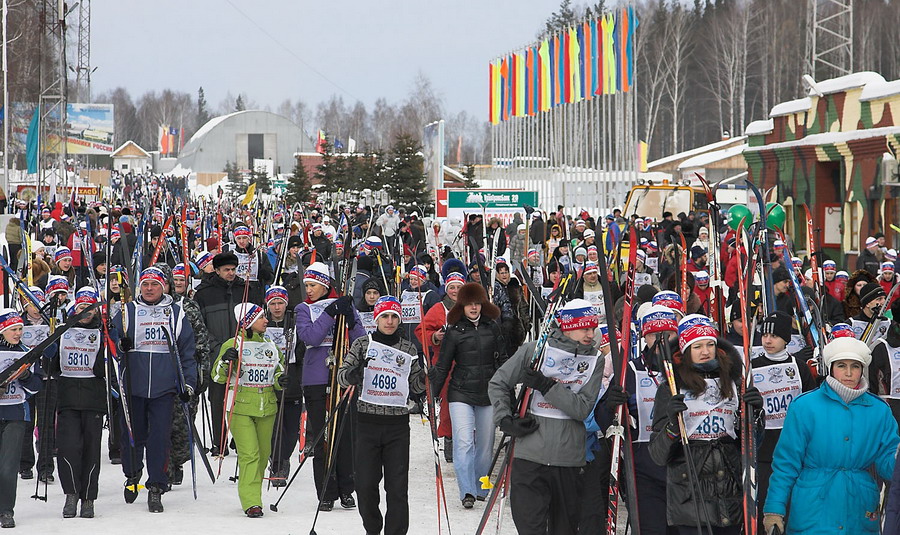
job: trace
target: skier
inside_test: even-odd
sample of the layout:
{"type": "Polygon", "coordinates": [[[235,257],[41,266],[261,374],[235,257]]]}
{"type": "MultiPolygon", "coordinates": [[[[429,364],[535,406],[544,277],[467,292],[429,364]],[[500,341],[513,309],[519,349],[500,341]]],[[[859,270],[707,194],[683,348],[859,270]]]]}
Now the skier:
{"type": "MultiPolygon", "coordinates": [[[[81,502],[81,518],[94,518],[94,502],[98,495],[103,419],[107,409],[104,351],[105,340],[102,334],[99,314],[94,310],[75,326],[66,331],[57,343],[48,350],[51,355],[50,373],[58,378],[59,397],[56,417],[60,482],[65,493],[64,518],[75,518],[79,499],[81,502]]],[[[70,313],[77,314],[98,301],[99,297],[93,287],[85,286],[77,291],[70,313]]]]}
{"type": "Polygon", "coordinates": [[[384,296],[377,301],[374,312],[377,329],[370,335],[355,340],[341,365],[338,375],[339,384],[345,388],[355,386],[359,388],[357,406],[355,481],[359,500],[359,511],[366,533],[380,533],[384,530],[385,535],[405,535],[409,526],[408,483],[410,437],[407,398],[420,396],[425,392],[424,374],[416,346],[400,336],[402,304],[393,296],[384,296]],[[383,518],[379,508],[379,483],[383,476],[388,509],[383,518]]]}
{"type": "Polygon", "coordinates": [[[879,492],[872,471],[883,479],[891,479],[895,465],[895,453],[899,442],[898,427],[889,407],[876,396],[867,392],[868,367],[871,361],[870,349],[859,340],[842,336],[830,342],[824,348],[823,355],[828,376],[819,388],[794,400],[788,413],[773,458],[773,473],[769,481],[768,496],[762,509],[765,513],[764,526],[767,531],[775,526],[787,533],[878,533],[880,529],[879,492]]]}
{"type": "MultiPolygon", "coordinates": [[[[430,358],[429,367],[435,366],[439,359],[442,343],[448,324],[448,314],[455,304],[460,290],[465,283],[465,277],[461,271],[445,271],[444,278],[445,282],[444,287],[445,293],[440,302],[440,306],[434,306],[426,313],[422,323],[418,326],[415,333],[423,347],[427,347],[427,353],[430,358]]],[[[453,463],[452,429],[447,392],[449,385],[445,383],[444,388],[438,392],[434,392],[440,399],[438,437],[443,438],[444,456],[445,460],[449,463],[453,463]]],[[[457,269],[464,270],[464,266],[456,259],[445,261],[445,267],[449,267],[454,260],[457,264],[457,269]]]]}
{"type": "Polygon", "coordinates": [[[139,285],[140,293],[134,301],[128,303],[113,321],[114,327],[110,334],[119,347],[125,381],[124,389],[128,398],[134,442],[131,446],[127,427],[122,425],[121,444],[123,455],[123,471],[126,478],[124,493],[126,503],[134,503],[144,464],[143,459],[146,450],[148,476],[145,486],[148,490],[148,510],[154,513],[164,512],[160,496],[169,488],[166,470],[174,400],[179,380],[179,374],[169,349],[166,333],[177,347],[180,358],[181,371],[186,381],[185,390],[179,394],[181,401],[188,402],[197,385],[197,371],[194,332],[183,311],[166,292],[166,274],[157,267],[151,266],[141,272],[139,285]]]}
{"type": "MultiPolygon", "coordinates": [[[[787,346],[791,339],[791,330],[792,318],[783,312],[777,311],[764,318],[760,323],[761,340],[763,350],[753,355],[751,364],[754,374],[754,385],[760,392],[765,403],[765,423],[766,431],[761,442],[757,447],[757,458],[758,482],[757,499],[759,503],[764,503],[772,470],[772,457],[791,403],[803,393],[816,388],[816,382],[804,357],[788,353],[787,346]]],[[[764,520],[759,509],[759,521],[764,520]]]]}
{"type": "Polygon", "coordinates": [[[698,314],[684,316],[678,327],[679,352],[673,357],[675,380],[680,393],[673,395],[667,382],[663,382],[658,388],[653,408],[653,429],[650,439],[650,455],[656,463],[667,468],[666,514],[668,525],[676,527],[681,534],[694,534],[702,524],[714,535],[737,535],[741,533],[741,501],[743,496],[740,478],[741,455],[737,439],[741,429],[740,418],[749,417],[761,428],[762,395],[754,388],[748,388],[743,398],[739,396],[742,373],[739,354],[730,343],[720,337],[709,318],[698,314]],[[683,447],[679,421],[683,418],[690,446],[689,452],[683,447]],[[739,408],[741,401],[752,408],[753,415],[741,414],[739,408]],[[696,465],[697,471],[689,469],[689,463],[696,465]],[[686,457],[689,453],[694,463],[686,457]]]}
{"type": "Polygon", "coordinates": [[[629,414],[635,418],[633,441],[637,501],[640,505],[638,512],[641,533],[664,535],[676,535],[677,529],[667,525],[666,517],[659,512],[666,509],[666,470],[654,462],[650,454],[649,443],[652,431],[653,409],[658,387],[666,382],[662,362],[666,352],[662,344],[670,345],[669,354],[677,352],[677,321],[674,311],[661,305],[651,305],[640,316],[640,330],[645,346],[638,358],[630,361],[627,371],[625,390],[632,394],[629,400],[629,414]]]}
{"type": "MultiPolygon", "coordinates": [[[[885,336],[877,341],[872,350],[872,359],[868,375],[869,389],[873,394],[882,396],[891,408],[896,420],[900,423],[900,301],[896,301],[891,308],[892,320],[885,336]]],[[[836,325],[831,329],[834,336],[837,326],[836,325]]]]}
{"type": "Polygon", "coordinates": [[[424,314],[435,304],[440,301],[440,296],[438,291],[428,279],[428,272],[426,266],[418,264],[409,271],[408,279],[401,284],[400,300],[403,311],[403,319],[401,331],[404,337],[415,345],[418,351],[422,351],[419,340],[415,337],[414,332],[422,320],[424,314]]]}
{"type": "MultiPolygon", "coordinates": [[[[32,420],[32,413],[26,401],[36,394],[42,386],[42,372],[39,364],[35,363],[16,378],[0,386],[3,390],[0,394],[0,528],[14,528],[16,524],[14,518],[14,509],[16,501],[17,472],[24,436],[28,427],[27,423],[32,420]]],[[[14,309],[0,309],[0,371],[9,368],[27,349],[21,342],[23,323],[22,319],[14,309]]]]}
{"type": "Polygon", "coordinates": [[[483,500],[488,492],[480,487],[479,477],[485,476],[490,465],[494,438],[494,427],[491,422],[491,402],[488,396],[488,384],[493,374],[507,359],[505,337],[499,323],[500,309],[491,303],[483,286],[476,283],[467,283],[459,290],[456,303],[447,315],[448,328],[443,338],[437,363],[429,372],[433,395],[441,391],[449,377],[447,393],[452,424],[454,466],[457,476],[460,499],[465,509],[471,509],[479,497],[483,500]]]}
{"type": "Polygon", "coordinates": [[[871,282],[863,286],[859,292],[860,311],[858,315],[852,317],[851,326],[856,334],[857,338],[861,338],[868,325],[874,323],[874,328],[875,334],[869,339],[872,341],[885,336],[890,325],[890,320],[882,317],[877,317],[885,303],[886,299],[886,295],[881,285],[875,282],[871,282]]]}
{"type": "Polygon", "coordinates": [[[288,378],[284,375],[284,357],[274,342],[265,334],[268,323],[264,309],[250,302],[236,304],[233,312],[240,330],[237,338],[232,338],[223,343],[212,371],[212,380],[223,385],[236,380],[228,374],[239,375],[233,403],[229,411],[230,428],[238,453],[238,491],[242,509],[249,518],[263,517],[262,500],[262,483],[270,454],[277,407],[275,390],[283,387],[288,378]]]}
{"type": "Polygon", "coordinates": [[[284,357],[286,382],[277,393],[279,408],[282,412],[281,429],[276,428],[273,437],[270,477],[274,487],[286,487],[286,479],[290,471],[290,457],[297,445],[303,408],[302,385],[302,366],[305,350],[304,344],[298,343],[294,328],[293,311],[287,312],[288,292],[283,286],[271,286],[265,294],[268,324],[266,334],[276,345],[284,357]]]}
{"type": "Polygon", "coordinates": [[[493,419],[503,432],[516,438],[509,484],[512,516],[518,532],[522,534],[573,534],[577,532],[580,516],[581,471],[586,461],[585,430],[584,421],[594,409],[602,387],[604,359],[592,345],[598,322],[594,308],[585,299],[572,299],[556,315],[558,327],[552,327],[539,369],[534,369],[535,341],[523,345],[491,378],[488,391],[493,409],[493,419]],[[532,390],[528,411],[522,418],[515,414],[511,402],[510,392],[520,383],[532,390]]]}
{"type": "MultiPolygon", "coordinates": [[[[23,298],[22,301],[25,314],[23,318],[24,324],[21,342],[27,347],[32,347],[44,341],[50,333],[50,325],[44,320],[36,306],[29,301],[23,298]]],[[[20,477],[25,480],[33,479],[34,475],[33,469],[35,465],[34,430],[35,424],[33,420],[26,422],[28,428],[24,436],[19,471],[20,477]]],[[[43,291],[39,287],[33,286],[28,288],[42,306],[47,302],[43,291]]],[[[36,400],[41,396],[28,397],[27,403],[32,414],[37,414],[36,400]]]]}
{"type": "Polygon", "coordinates": [[[264,288],[274,280],[274,273],[270,264],[267,259],[263,248],[254,249],[252,241],[252,233],[250,229],[242,224],[234,228],[234,242],[228,246],[226,250],[231,250],[236,256],[238,260],[237,271],[236,275],[244,281],[249,280],[248,300],[260,306],[264,303],[264,288]]]}
{"type": "MultiPolygon", "coordinates": [[[[294,309],[297,336],[306,346],[302,375],[302,382],[308,417],[306,442],[311,444],[326,422],[326,403],[329,380],[329,365],[326,360],[334,340],[336,319],[341,315],[345,319],[351,342],[365,335],[365,331],[349,296],[337,296],[326,264],[314,261],[305,271],[303,280],[308,298],[294,309]]],[[[320,511],[332,511],[335,500],[339,498],[342,508],[355,508],[351,444],[347,444],[350,429],[346,426],[341,436],[329,438],[336,442],[331,461],[336,463],[333,476],[326,481],[326,458],[324,442],[320,440],[314,451],[313,464],[317,495],[322,497],[320,511]]]]}

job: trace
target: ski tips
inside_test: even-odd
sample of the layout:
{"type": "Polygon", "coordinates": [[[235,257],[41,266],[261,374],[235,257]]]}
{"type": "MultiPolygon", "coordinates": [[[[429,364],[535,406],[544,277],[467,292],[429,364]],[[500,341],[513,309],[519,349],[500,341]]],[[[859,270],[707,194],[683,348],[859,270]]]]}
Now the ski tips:
{"type": "Polygon", "coordinates": [[[481,483],[481,488],[487,490],[491,490],[494,486],[494,484],[490,482],[490,477],[488,476],[484,476],[478,479],[481,483]]]}

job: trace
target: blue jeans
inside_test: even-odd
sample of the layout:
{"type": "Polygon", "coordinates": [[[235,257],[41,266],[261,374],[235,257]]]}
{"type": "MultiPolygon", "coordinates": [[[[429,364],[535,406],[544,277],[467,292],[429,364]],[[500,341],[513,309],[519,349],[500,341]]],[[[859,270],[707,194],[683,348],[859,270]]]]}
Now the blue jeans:
{"type": "Polygon", "coordinates": [[[494,438],[493,410],[491,406],[474,406],[460,402],[450,402],[449,407],[453,431],[453,465],[456,472],[461,500],[468,494],[475,496],[487,496],[488,490],[481,488],[480,478],[486,476],[492,459],[494,438]]]}

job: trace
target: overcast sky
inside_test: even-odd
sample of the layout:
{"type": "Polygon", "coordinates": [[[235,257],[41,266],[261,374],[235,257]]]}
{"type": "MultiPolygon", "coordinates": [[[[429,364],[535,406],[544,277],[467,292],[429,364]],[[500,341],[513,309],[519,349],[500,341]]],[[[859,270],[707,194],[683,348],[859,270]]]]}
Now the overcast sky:
{"type": "MultiPolygon", "coordinates": [[[[544,20],[559,7],[559,0],[317,0],[93,0],[91,63],[98,68],[92,78],[93,94],[124,85],[135,98],[147,90],[176,89],[194,93],[202,85],[213,109],[228,93],[246,93],[254,103],[275,107],[286,98],[299,99],[312,106],[340,93],[348,105],[360,99],[369,109],[379,96],[397,103],[407,95],[413,79],[420,70],[432,80],[449,112],[465,110],[487,120],[487,64],[492,58],[533,41],[544,20]]],[[[69,24],[76,24],[74,12],[69,24]]]]}

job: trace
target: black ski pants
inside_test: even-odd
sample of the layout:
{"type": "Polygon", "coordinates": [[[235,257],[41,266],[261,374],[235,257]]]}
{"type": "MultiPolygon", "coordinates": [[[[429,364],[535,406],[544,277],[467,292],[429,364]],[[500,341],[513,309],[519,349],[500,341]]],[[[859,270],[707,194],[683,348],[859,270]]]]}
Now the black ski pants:
{"type": "MultiPolygon", "coordinates": [[[[334,438],[335,444],[332,455],[335,466],[327,483],[324,497],[325,501],[334,501],[341,495],[350,494],[354,492],[352,444],[350,439],[355,411],[351,410],[345,414],[341,405],[336,428],[340,426],[340,418],[347,418],[351,420],[344,423],[342,432],[334,438]]],[[[306,443],[311,445],[325,424],[326,420],[326,385],[321,385],[304,386],[304,393],[307,409],[307,420],[306,443]]],[[[328,451],[325,440],[320,440],[314,450],[313,465],[317,496],[322,496],[322,485],[325,481],[328,451]]],[[[354,399],[349,402],[355,403],[354,399]]]]}
{"type": "Polygon", "coordinates": [[[123,471],[126,478],[136,477],[141,474],[144,466],[144,454],[146,449],[147,470],[148,474],[145,487],[155,486],[165,491],[168,486],[167,464],[171,430],[173,405],[175,398],[173,394],[167,394],[154,398],[145,398],[131,395],[128,402],[132,421],[134,440],[134,448],[130,446],[128,430],[123,421],[121,438],[122,460],[123,471]]]}
{"type": "Polygon", "coordinates": [[[222,437],[223,409],[226,389],[226,385],[217,383],[210,380],[207,392],[210,408],[210,413],[212,421],[212,446],[221,448],[220,441],[222,437]]]}
{"type": "Polygon", "coordinates": [[[408,485],[410,434],[408,416],[396,417],[382,417],[359,414],[356,433],[356,464],[355,479],[359,511],[366,533],[381,533],[384,529],[384,535],[405,535],[409,527],[408,485]],[[383,518],[380,509],[380,492],[379,487],[383,477],[386,496],[386,513],[383,518]]]}
{"type": "Polygon", "coordinates": [[[58,454],[59,478],[65,494],[76,494],[81,500],[95,500],[98,495],[98,482],[99,476],[102,438],[103,414],[97,411],[61,410],[57,418],[57,436],[59,440],[58,454]]]}
{"type": "Polygon", "coordinates": [[[608,439],[599,440],[599,448],[594,452],[595,456],[593,460],[585,465],[582,472],[582,491],[580,501],[580,518],[578,531],[579,535],[606,535],[611,462],[611,452],[608,439]]]}
{"type": "Polygon", "coordinates": [[[279,400],[283,413],[280,431],[276,420],[276,428],[273,433],[272,452],[272,470],[276,472],[282,468],[290,468],[290,459],[298,443],[303,404],[302,399],[279,400]]]}
{"type": "Polygon", "coordinates": [[[582,488],[581,467],[569,467],[547,466],[521,459],[514,459],[510,479],[510,504],[513,521],[520,535],[573,535],[577,533],[580,513],[580,505],[582,488]]]}
{"type": "Polygon", "coordinates": [[[29,422],[16,420],[0,420],[0,513],[13,513],[16,500],[16,490],[18,479],[17,467],[20,459],[23,440],[29,422]]]}
{"type": "Polygon", "coordinates": [[[58,387],[56,379],[44,379],[42,389],[34,396],[28,400],[32,411],[36,416],[36,421],[26,422],[28,428],[23,438],[24,442],[20,459],[20,470],[25,470],[35,466],[35,448],[32,444],[35,425],[38,429],[38,438],[34,441],[38,453],[36,467],[39,474],[52,474],[54,470],[54,458],[56,447],[56,415],[58,400],[58,387]]]}

